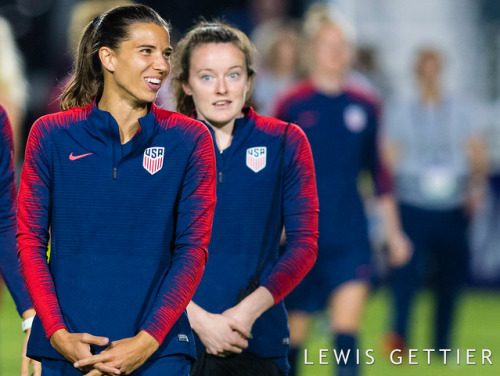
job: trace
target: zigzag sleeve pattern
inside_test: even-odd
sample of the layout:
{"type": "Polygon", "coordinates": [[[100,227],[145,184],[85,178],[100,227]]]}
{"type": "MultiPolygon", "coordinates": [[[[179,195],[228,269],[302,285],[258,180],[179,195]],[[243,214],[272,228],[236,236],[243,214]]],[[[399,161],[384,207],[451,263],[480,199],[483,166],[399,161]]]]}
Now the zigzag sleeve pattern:
{"type": "Polygon", "coordinates": [[[49,238],[48,230],[50,213],[50,168],[43,142],[44,133],[49,126],[39,119],[34,125],[30,133],[27,144],[25,160],[21,177],[18,203],[18,255],[20,260],[22,273],[29,293],[48,339],[57,329],[66,328],[55,291],[53,280],[50,273],[46,255],[49,238]]]}
{"type": "Polygon", "coordinates": [[[198,141],[189,161],[185,174],[185,178],[179,198],[176,223],[175,248],[171,267],[161,286],[153,308],[142,329],[149,333],[161,344],[172,326],[182,313],[191,299],[201,279],[205,264],[208,256],[207,249],[210,238],[215,205],[216,173],[213,142],[208,130],[196,121],[197,130],[196,137],[198,141]]]}
{"type": "Polygon", "coordinates": [[[284,163],[283,211],[287,242],[285,251],[263,284],[272,294],[276,304],[281,300],[300,282],[313,266],[317,256],[318,222],[319,205],[317,195],[314,166],[311,149],[304,132],[295,125],[291,123],[287,138],[286,154],[291,156],[291,161],[284,163]]]}

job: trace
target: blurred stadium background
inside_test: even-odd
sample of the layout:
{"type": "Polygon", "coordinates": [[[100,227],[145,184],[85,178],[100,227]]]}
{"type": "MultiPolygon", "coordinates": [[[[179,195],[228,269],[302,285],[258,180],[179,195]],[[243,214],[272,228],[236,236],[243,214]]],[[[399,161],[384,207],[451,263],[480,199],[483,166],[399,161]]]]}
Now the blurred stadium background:
{"type": "MultiPolygon", "coordinates": [[[[326,3],[342,12],[356,28],[357,45],[369,53],[370,62],[361,72],[377,86],[384,98],[400,95],[409,91],[413,83],[411,66],[416,48],[424,43],[436,46],[445,52],[447,68],[445,79],[446,87],[461,92],[475,104],[475,122],[484,129],[489,148],[490,166],[490,186],[485,207],[475,214],[470,236],[471,256],[469,283],[461,303],[455,336],[458,347],[462,349],[491,349],[493,365],[466,365],[464,356],[459,364],[439,365],[439,360],[430,364],[392,366],[381,351],[380,343],[388,325],[388,299],[382,277],[371,298],[364,318],[363,347],[374,349],[375,365],[364,367],[364,374],[389,376],[403,373],[407,375],[498,375],[500,368],[500,323],[496,316],[500,309],[500,231],[500,195],[497,182],[500,175],[500,115],[500,57],[500,2],[496,0],[330,0],[326,3]]],[[[30,126],[36,118],[46,113],[51,104],[52,92],[64,79],[70,67],[69,32],[72,8],[82,1],[74,0],[0,0],[0,14],[10,22],[25,65],[25,78],[29,84],[23,131],[26,136],[30,126]]],[[[173,24],[173,42],[188,29],[199,16],[209,17],[216,16],[236,24],[250,34],[258,22],[274,16],[285,16],[300,18],[312,0],[170,0],[140,1],[152,6],[173,24]]],[[[0,311],[0,376],[19,375],[19,356],[23,335],[20,329],[20,322],[8,293],[3,293],[0,311]]],[[[414,348],[423,349],[430,346],[430,333],[433,305],[430,295],[424,291],[419,298],[412,329],[415,339],[414,348]]],[[[325,319],[318,315],[308,345],[309,353],[317,358],[318,349],[331,347],[324,333],[325,319]]],[[[331,375],[331,366],[316,365],[303,367],[305,375],[331,375]]],[[[420,352],[418,359],[423,364],[427,358],[420,352]]],[[[373,228],[377,229],[377,217],[372,216],[373,228]]],[[[330,352],[327,360],[333,362],[330,352]]]]}

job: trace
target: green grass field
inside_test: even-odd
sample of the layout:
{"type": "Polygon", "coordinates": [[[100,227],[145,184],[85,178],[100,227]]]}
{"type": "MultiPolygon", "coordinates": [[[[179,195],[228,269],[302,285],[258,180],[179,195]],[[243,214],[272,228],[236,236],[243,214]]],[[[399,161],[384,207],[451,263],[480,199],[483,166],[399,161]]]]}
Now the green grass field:
{"type": "MultiPolygon", "coordinates": [[[[419,362],[419,365],[392,365],[388,356],[382,353],[380,345],[387,326],[388,299],[386,291],[380,290],[371,297],[365,312],[362,336],[362,345],[364,349],[373,349],[372,355],[375,360],[374,365],[363,365],[363,376],[391,376],[395,375],[416,376],[496,376],[500,375],[500,291],[469,290],[465,293],[458,313],[455,337],[455,343],[461,351],[459,365],[455,356],[446,366],[438,356],[431,357],[431,364],[427,365],[427,354],[421,350],[432,347],[430,322],[432,315],[432,301],[429,294],[423,293],[418,299],[412,331],[414,343],[410,344],[411,348],[418,349],[414,362],[419,362]],[[492,365],[481,365],[481,349],[490,349],[492,365]],[[477,365],[468,365],[464,349],[477,349],[473,360],[477,365]]],[[[20,327],[21,321],[16,312],[12,301],[8,293],[4,292],[2,305],[0,311],[0,376],[19,376],[20,362],[20,353],[23,337],[20,327]]],[[[334,357],[326,323],[324,317],[317,316],[310,338],[306,346],[308,350],[308,360],[316,364],[302,366],[301,376],[329,376],[333,374],[334,357]],[[319,365],[319,349],[327,349],[323,361],[331,364],[319,365]]],[[[371,361],[362,355],[361,362],[371,361]]]]}

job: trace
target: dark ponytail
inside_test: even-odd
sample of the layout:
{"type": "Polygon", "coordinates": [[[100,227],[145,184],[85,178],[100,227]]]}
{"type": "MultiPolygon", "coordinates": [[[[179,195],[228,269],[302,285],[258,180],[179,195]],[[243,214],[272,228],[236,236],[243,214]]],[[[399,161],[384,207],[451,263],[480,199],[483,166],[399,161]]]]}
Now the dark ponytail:
{"type": "Polygon", "coordinates": [[[70,108],[91,104],[95,98],[100,96],[103,91],[104,80],[102,66],[98,55],[100,47],[108,47],[116,51],[122,42],[128,39],[130,27],[136,23],[152,23],[164,27],[169,32],[169,24],[153,9],[144,5],[128,5],[114,8],[95,18],[84,30],[80,39],[75,59],[73,76],[61,96],[61,109],[66,110],[70,108]]]}
{"type": "Polygon", "coordinates": [[[70,108],[84,105],[92,103],[93,99],[102,93],[103,85],[103,75],[102,70],[98,56],[98,49],[96,52],[94,42],[96,19],[86,26],[80,39],[77,50],[74,66],[74,71],[72,79],[64,91],[61,96],[61,110],[66,110],[70,108]]]}

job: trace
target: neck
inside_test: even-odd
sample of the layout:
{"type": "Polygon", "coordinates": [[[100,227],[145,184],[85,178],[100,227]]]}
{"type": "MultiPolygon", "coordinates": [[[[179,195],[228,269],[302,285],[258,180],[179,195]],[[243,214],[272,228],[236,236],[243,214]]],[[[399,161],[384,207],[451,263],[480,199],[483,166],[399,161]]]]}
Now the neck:
{"type": "Polygon", "coordinates": [[[281,66],[277,66],[272,69],[271,70],[273,74],[274,75],[280,77],[285,77],[292,76],[294,75],[296,71],[294,65],[288,64],[284,64],[281,66]]]}
{"type": "Polygon", "coordinates": [[[438,85],[432,84],[426,84],[424,83],[420,85],[420,97],[423,103],[431,104],[440,102],[441,100],[442,94],[440,89],[438,85]]]}
{"type": "Polygon", "coordinates": [[[342,78],[338,74],[323,72],[317,71],[319,70],[315,70],[309,75],[312,81],[317,90],[323,93],[331,95],[338,94],[342,91],[342,78]]]}
{"type": "Polygon", "coordinates": [[[235,119],[230,122],[222,125],[213,125],[207,122],[214,131],[215,136],[215,140],[218,148],[221,152],[226,149],[231,145],[232,140],[234,131],[235,119]]]}
{"type": "Polygon", "coordinates": [[[120,138],[121,143],[124,144],[131,140],[140,128],[140,125],[138,119],[146,115],[148,111],[148,105],[147,104],[133,106],[123,101],[114,100],[108,96],[103,96],[98,104],[98,109],[109,112],[113,116],[117,123],[119,128],[120,138]]]}

